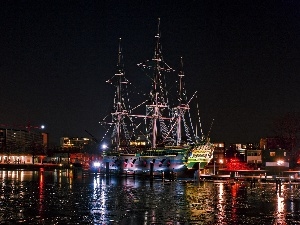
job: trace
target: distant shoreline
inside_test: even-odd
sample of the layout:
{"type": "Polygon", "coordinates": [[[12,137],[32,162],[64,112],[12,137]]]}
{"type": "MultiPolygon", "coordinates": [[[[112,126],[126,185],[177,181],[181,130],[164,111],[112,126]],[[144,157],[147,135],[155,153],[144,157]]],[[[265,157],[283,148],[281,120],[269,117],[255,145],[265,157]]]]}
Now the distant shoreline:
{"type": "Polygon", "coordinates": [[[71,164],[58,164],[46,163],[40,164],[42,163],[28,164],[16,164],[12,163],[6,164],[8,163],[4,163],[0,164],[0,169],[16,169],[33,170],[37,170],[42,169],[46,170],[61,169],[71,169],[75,167],[80,167],[76,164],[77,165],[71,164]]]}

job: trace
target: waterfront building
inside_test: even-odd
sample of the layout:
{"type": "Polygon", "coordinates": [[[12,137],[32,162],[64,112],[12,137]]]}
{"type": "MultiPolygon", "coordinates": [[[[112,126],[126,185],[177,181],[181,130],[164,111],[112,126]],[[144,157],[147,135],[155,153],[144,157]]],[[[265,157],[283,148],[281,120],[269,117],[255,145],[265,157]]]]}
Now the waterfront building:
{"type": "Polygon", "coordinates": [[[22,130],[18,129],[14,129],[0,128],[0,151],[3,152],[30,152],[33,148],[36,150],[44,152],[44,151],[48,144],[48,134],[46,133],[42,133],[34,131],[22,130]]]}
{"type": "Polygon", "coordinates": [[[278,172],[280,170],[288,170],[293,162],[297,159],[293,159],[293,157],[291,153],[291,149],[287,149],[286,150],[285,145],[281,138],[273,137],[268,137],[266,138],[261,138],[260,141],[260,147],[262,150],[262,160],[266,170],[278,172]]]}
{"type": "Polygon", "coordinates": [[[242,170],[257,169],[261,167],[262,162],[261,151],[258,150],[260,144],[256,143],[233,143],[231,144],[230,144],[229,148],[226,152],[226,168],[230,170],[242,170]]]}
{"type": "Polygon", "coordinates": [[[261,164],[262,162],[262,150],[258,149],[250,149],[252,150],[247,150],[247,163],[257,163],[261,164]]]}
{"type": "Polygon", "coordinates": [[[75,149],[82,150],[91,143],[91,139],[90,138],[82,137],[61,137],[60,140],[60,145],[63,150],[68,150],[75,149]]]}
{"type": "Polygon", "coordinates": [[[289,157],[288,152],[284,149],[279,148],[277,149],[268,149],[262,150],[263,163],[264,162],[275,162],[282,161],[287,162],[289,161],[289,157]]]}
{"type": "Polygon", "coordinates": [[[228,161],[232,160],[233,159],[237,160],[241,162],[246,162],[246,154],[247,144],[237,143],[233,143],[231,144],[230,144],[229,148],[226,153],[228,161]]]}
{"type": "Polygon", "coordinates": [[[223,142],[218,142],[220,143],[215,143],[213,144],[214,148],[213,157],[213,161],[214,161],[219,164],[221,164],[225,163],[225,143],[223,142]]]}
{"type": "Polygon", "coordinates": [[[42,162],[42,158],[45,157],[45,153],[48,145],[48,133],[42,133],[35,131],[26,130],[18,129],[4,128],[0,128],[0,163],[16,163],[18,164],[22,163],[29,164],[42,162]]]}
{"type": "Polygon", "coordinates": [[[284,148],[282,141],[281,142],[280,138],[274,137],[268,137],[264,138],[261,138],[260,141],[259,148],[264,150],[269,149],[275,149],[284,148]]]}
{"type": "Polygon", "coordinates": [[[223,169],[226,165],[225,158],[225,143],[223,142],[219,142],[217,143],[213,143],[214,148],[213,157],[209,163],[205,166],[203,173],[206,174],[217,174],[219,170],[219,169],[223,169]]]}
{"type": "Polygon", "coordinates": [[[96,161],[100,159],[100,146],[92,139],[84,137],[64,137],[60,138],[60,147],[61,147],[59,151],[55,151],[48,155],[47,160],[52,163],[65,164],[80,164],[87,167],[94,161],[96,161]]]}
{"type": "Polygon", "coordinates": [[[277,174],[281,174],[283,170],[284,171],[289,170],[290,164],[290,159],[289,152],[285,149],[279,148],[275,148],[277,149],[266,149],[262,150],[262,156],[263,160],[262,160],[266,170],[273,172],[277,174]]]}
{"type": "Polygon", "coordinates": [[[247,164],[251,167],[249,168],[256,169],[260,169],[262,166],[262,150],[258,149],[251,149],[247,150],[247,164]]]}
{"type": "Polygon", "coordinates": [[[260,169],[262,166],[262,158],[261,149],[259,149],[259,143],[247,143],[245,146],[246,150],[245,153],[246,161],[245,161],[250,169],[260,169]]]}
{"type": "Polygon", "coordinates": [[[232,143],[226,153],[226,157],[228,160],[233,159],[237,160],[241,162],[249,162],[247,161],[252,160],[254,159],[249,159],[247,158],[248,154],[247,152],[250,151],[250,156],[252,155],[253,157],[253,151],[251,150],[255,150],[259,149],[259,144],[257,143],[232,143]]]}
{"type": "Polygon", "coordinates": [[[100,152],[100,147],[98,143],[93,139],[84,137],[63,137],[61,138],[60,139],[60,151],[66,152],[79,153],[99,154],[100,152]]]}

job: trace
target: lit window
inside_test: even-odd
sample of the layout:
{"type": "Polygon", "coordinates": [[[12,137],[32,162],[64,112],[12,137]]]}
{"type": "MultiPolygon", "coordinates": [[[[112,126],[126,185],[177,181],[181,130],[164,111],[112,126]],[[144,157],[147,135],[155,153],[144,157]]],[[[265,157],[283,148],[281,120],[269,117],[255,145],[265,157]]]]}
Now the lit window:
{"type": "Polygon", "coordinates": [[[275,156],[275,152],[270,152],[270,156],[275,156]]]}

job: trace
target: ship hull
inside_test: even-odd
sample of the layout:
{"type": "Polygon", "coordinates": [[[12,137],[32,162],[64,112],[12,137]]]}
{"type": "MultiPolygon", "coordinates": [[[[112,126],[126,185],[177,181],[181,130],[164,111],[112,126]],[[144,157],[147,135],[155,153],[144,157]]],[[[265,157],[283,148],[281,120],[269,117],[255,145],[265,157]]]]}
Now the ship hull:
{"type": "Polygon", "coordinates": [[[110,154],[104,156],[100,165],[99,171],[114,174],[125,174],[144,175],[148,175],[167,176],[170,174],[176,174],[177,177],[193,177],[196,170],[200,170],[204,168],[209,162],[211,158],[192,158],[194,149],[186,148],[165,148],[167,149],[153,150],[149,150],[142,152],[134,154],[110,154]]]}

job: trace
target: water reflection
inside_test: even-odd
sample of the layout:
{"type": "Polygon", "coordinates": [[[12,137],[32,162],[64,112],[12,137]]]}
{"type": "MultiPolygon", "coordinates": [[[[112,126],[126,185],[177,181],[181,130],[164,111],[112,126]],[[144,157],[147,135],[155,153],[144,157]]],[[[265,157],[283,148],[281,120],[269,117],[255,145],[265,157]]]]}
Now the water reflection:
{"type": "Polygon", "coordinates": [[[46,170],[32,171],[15,170],[17,171],[0,171],[0,224],[15,224],[19,223],[30,224],[165,224],[300,224],[299,219],[300,192],[297,184],[282,184],[280,193],[277,190],[274,183],[258,183],[253,186],[246,182],[210,182],[178,181],[172,182],[129,177],[117,178],[94,175],[85,175],[81,171],[63,170],[44,171],[46,170]]]}
{"type": "Polygon", "coordinates": [[[41,217],[43,216],[44,208],[44,190],[45,192],[44,183],[44,169],[40,169],[39,174],[39,204],[38,202],[39,208],[38,207],[39,216],[41,217]]]}

